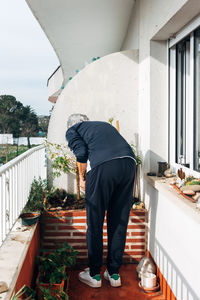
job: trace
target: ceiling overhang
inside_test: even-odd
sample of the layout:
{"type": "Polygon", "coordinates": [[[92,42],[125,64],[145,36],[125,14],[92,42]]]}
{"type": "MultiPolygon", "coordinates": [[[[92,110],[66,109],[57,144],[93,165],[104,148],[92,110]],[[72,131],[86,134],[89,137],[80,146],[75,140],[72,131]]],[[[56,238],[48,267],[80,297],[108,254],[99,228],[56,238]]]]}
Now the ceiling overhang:
{"type": "Polygon", "coordinates": [[[114,52],[120,51],[122,45],[127,32],[130,17],[135,0],[61,0],[57,1],[53,0],[26,0],[32,12],[40,24],[52,45],[59,59],[63,71],[64,83],[71,77],[86,64],[91,62],[94,57],[101,57],[114,52]]]}

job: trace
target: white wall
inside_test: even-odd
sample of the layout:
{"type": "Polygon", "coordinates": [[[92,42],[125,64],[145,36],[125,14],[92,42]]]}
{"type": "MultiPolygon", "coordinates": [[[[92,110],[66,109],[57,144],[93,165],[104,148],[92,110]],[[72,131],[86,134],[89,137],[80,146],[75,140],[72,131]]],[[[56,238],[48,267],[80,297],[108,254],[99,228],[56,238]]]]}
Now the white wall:
{"type": "Polygon", "coordinates": [[[0,134],[0,144],[13,144],[13,134],[0,134]]]}
{"type": "MultiPolygon", "coordinates": [[[[168,161],[168,150],[169,146],[168,135],[168,120],[169,116],[168,109],[168,38],[173,35],[197,15],[200,11],[200,5],[198,0],[170,0],[166,1],[156,0],[137,0],[135,5],[132,20],[122,49],[139,49],[139,86],[138,90],[139,120],[139,130],[140,146],[143,158],[143,172],[150,171],[157,171],[157,161],[163,160],[168,161]]],[[[199,236],[200,224],[200,216],[194,219],[195,209],[189,213],[188,208],[183,208],[181,202],[178,205],[175,203],[177,196],[173,197],[165,191],[157,190],[143,180],[143,197],[147,206],[150,210],[149,229],[149,249],[164,276],[167,280],[178,300],[200,300],[200,294],[199,276],[200,262],[198,254],[193,249],[200,249],[200,240],[199,236]]]]}
{"type": "MultiPolygon", "coordinates": [[[[28,145],[27,137],[25,137],[13,138],[13,134],[0,134],[0,144],[13,144],[24,145],[28,145]]],[[[44,143],[45,139],[46,138],[36,137],[30,137],[30,144],[33,145],[39,145],[44,143]]]]}
{"type": "MultiPolygon", "coordinates": [[[[45,138],[39,137],[30,137],[30,144],[33,145],[40,145],[44,143],[45,142],[45,138]]],[[[15,139],[15,143],[19,145],[28,145],[27,137],[19,137],[19,139],[17,138],[15,139]]]]}
{"type": "Polygon", "coordinates": [[[200,214],[195,209],[178,197],[176,193],[172,194],[174,192],[159,191],[150,185],[146,186],[146,198],[150,198],[149,207],[149,226],[150,230],[148,247],[160,270],[170,286],[177,299],[178,300],[200,300],[200,294],[199,273],[200,265],[200,257],[197,250],[200,249],[200,214]]]}
{"type": "MultiPolygon", "coordinates": [[[[157,171],[157,161],[163,160],[168,161],[168,63],[167,38],[175,31],[169,32],[165,31],[162,35],[162,41],[154,41],[155,35],[162,30],[172,17],[174,17],[184,6],[189,1],[185,0],[172,1],[174,0],[163,1],[157,0],[141,0],[136,2],[133,12],[132,17],[124,44],[122,49],[139,49],[139,131],[139,135],[141,143],[141,148],[143,159],[143,171],[157,171]]],[[[182,25],[178,18],[174,20],[174,30],[177,30],[177,22],[180,28],[182,25]]]]}
{"type": "MultiPolygon", "coordinates": [[[[53,110],[49,125],[48,138],[49,142],[66,144],[65,136],[68,117],[73,113],[78,113],[85,114],[92,120],[108,121],[108,119],[112,117],[120,122],[120,132],[127,140],[129,142],[133,141],[135,144],[135,136],[138,132],[138,51],[131,50],[118,53],[111,54],[100,59],[90,64],[77,74],[67,85],[58,99],[53,110]]],[[[64,175],[63,179],[58,179],[56,185],[66,187],[67,182],[64,175]]]]}

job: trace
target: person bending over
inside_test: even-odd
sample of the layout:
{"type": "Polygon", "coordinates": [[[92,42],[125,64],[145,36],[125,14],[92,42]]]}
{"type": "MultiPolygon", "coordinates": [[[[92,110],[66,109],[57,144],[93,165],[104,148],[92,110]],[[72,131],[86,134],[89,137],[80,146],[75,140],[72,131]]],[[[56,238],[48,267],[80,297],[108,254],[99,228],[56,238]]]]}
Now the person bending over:
{"type": "Polygon", "coordinates": [[[73,151],[77,159],[80,176],[80,185],[85,192],[85,196],[87,217],[87,232],[86,236],[88,252],[88,268],[79,273],[79,280],[84,283],[92,287],[101,287],[101,278],[100,273],[102,264],[103,246],[103,226],[105,213],[107,210],[107,233],[108,239],[107,268],[104,274],[104,278],[109,280],[111,286],[117,287],[121,285],[121,279],[119,273],[125,246],[127,227],[130,211],[132,204],[134,180],[135,176],[136,164],[135,156],[130,146],[127,142],[112,125],[106,122],[96,121],[84,121],[77,123],[69,128],[66,133],[69,148],[73,151]]]}

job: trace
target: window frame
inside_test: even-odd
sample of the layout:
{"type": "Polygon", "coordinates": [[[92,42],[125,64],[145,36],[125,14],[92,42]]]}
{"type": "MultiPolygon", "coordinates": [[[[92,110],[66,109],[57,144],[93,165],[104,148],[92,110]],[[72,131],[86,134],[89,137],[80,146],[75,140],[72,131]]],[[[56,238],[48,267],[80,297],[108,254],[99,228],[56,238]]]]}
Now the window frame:
{"type": "Polygon", "coordinates": [[[169,105],[170,109],[169,122],[169,162],[172,169],[175,174],[179,168],[182,168],[187,175],[191,174],[196,177],[200,178],[200,172],[194,170],[194,162],[195,156],[194,152],[195,126],[195,93],[194,88],[195,80],[194,76],[195,72],[195,68],[194,37],[194,32],[200,25],[200,15],[189,24],[172,39],[168,41],[169,49],[169,105]],[[177,124],[176,112],[177,98],[177,83],[176,78],[177,56],[177,52],[176,50],[177,44],[187,38],[188,36],[190,40],[190,57],[189,55],[190,67],[189,65],[190,73],[188,82],[189,88],[188,99],[186,103],[186,109],[187,113],[186,116],[187,120],[186,137],[186,148],[187,146],[186,154],[190,164],[189,168],[184,166],[181,164],[176,162],[176,146],[177,148],[176,133],[177,129],[175,129],[177,124]]]}

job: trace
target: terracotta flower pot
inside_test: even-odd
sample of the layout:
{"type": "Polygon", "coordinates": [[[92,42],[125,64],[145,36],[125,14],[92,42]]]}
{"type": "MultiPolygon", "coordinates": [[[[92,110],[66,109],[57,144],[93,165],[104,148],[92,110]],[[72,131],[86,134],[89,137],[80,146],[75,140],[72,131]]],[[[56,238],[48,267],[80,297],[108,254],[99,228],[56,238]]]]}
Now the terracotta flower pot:
{"type": "Polygon", "coordinates": [[[51,291],[51,295],[56,297],[57,296],[56,291],[59,291],[60,289],[64,291],[65,279],[63,278],[61,283],[56,284],[55,282],[55,284],[45,283],[40,283],[39,280],[41,273],[39,273],[36,280],[36,285],[37,295],[38,299],[41,299],[41,293],[42,295],[41,288],[41,287],[46,289],[50,289],[51,291]]]}

